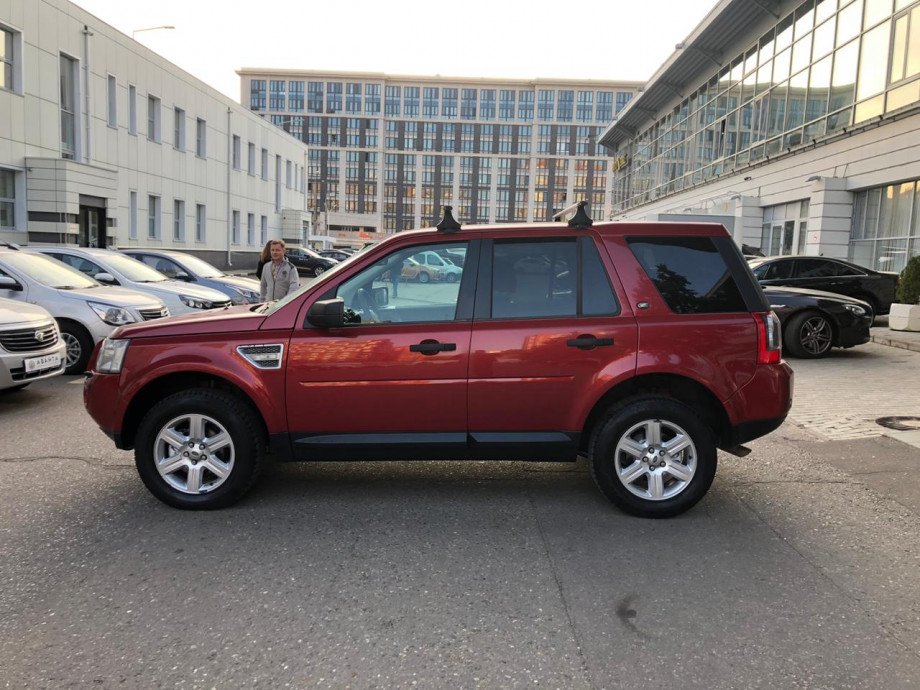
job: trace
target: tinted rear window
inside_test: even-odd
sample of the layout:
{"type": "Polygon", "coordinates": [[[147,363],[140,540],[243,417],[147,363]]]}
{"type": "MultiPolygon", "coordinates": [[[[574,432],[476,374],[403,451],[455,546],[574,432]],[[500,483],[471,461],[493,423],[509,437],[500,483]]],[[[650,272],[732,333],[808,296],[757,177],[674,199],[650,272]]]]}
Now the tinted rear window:
{"type": "Polygon", "coordinates": [[[677,313],[719,313],[748,311],[743,299],[729,268],[710,237],[659,237],[655,238],[626,238],[630,248],[670,308],[677,313]]]}

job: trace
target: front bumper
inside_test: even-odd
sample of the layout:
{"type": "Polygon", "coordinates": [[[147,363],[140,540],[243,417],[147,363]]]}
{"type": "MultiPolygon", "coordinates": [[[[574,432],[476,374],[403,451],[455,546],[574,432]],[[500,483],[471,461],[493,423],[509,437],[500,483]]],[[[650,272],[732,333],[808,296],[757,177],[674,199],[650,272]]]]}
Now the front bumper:
{"type": "Polygon", "coordinates": [[[117,412],[121,409],[119,387],[120,374],[102,374],[91,370],[84,381],[83,397],[86,410],[102,431],[113,440],[118,448],[122,448],[120,440],[121,434],[121,415],[117,412]]]}
{"type": "Polygon", "coordinates": [[[54,347],[44,350],[14,353],[0,350],[0,390],[11,388],[62,374],[66,363],[66,345],[61,339],[54,347]],[[47,367],[31,372],[25,372],[25,360],[48,356],[49,355],[57,355],[60,363],[56,366],[47,367]]]}

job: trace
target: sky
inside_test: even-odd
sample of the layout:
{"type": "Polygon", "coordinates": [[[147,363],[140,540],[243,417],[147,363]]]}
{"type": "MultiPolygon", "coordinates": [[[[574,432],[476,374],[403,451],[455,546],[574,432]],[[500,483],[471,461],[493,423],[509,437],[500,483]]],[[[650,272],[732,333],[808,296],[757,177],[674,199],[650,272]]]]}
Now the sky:
{"type": "Polygon", "coordinates": [[[446,77],[560,78],[646,81],[716,4],[716,0],[566,0],[550,2],[543,0],[322,0],[155,0],[75,0],[76,4],[128,35],[138,29],[166,25],[176,28],[137,32],[135,39],[233,99],[240,99],[238,68],[250,67],[383,72],[390,74],[439,75],[446,77]]]}

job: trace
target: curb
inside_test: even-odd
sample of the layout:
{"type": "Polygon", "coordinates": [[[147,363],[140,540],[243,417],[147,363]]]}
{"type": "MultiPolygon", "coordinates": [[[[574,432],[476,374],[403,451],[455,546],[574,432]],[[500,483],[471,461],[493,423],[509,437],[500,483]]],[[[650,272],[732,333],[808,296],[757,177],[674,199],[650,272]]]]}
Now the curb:
{"type": "Polygon", "coordinates": [[[872,342],[892,347],[909,350],[909,351],[920,352],[920,340],[912,341],[903,340],[886,335],[878,335],[872,334],[870,337],[872,342]]]}

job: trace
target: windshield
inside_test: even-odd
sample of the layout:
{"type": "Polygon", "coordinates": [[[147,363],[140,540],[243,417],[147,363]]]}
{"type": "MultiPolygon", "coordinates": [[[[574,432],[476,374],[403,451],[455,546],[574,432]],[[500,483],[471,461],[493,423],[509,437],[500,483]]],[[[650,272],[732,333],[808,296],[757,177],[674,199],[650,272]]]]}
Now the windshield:
{"type": "Polygon", "coordinates": [[[192,272],[200,277],[207,278],[215,278],[224,276],[225,274],[207,262],[191,255],[183,255],[181,260],[185,267],[192,272]]]}
{"type": "Polygon", "coordinates": [[[11,252],[4,255],[3,259],[12,269],[17,270],[39,283],[48,287],[59,289],[98,288],[99,284],[79,271],[49,257],[23,252],[11,252]]]}
{"type": "Polygon", "coordinates": [[[130,281],[143,283],[156,282],[161,282],[168,279],[166,276],[150,267],[140,261],[128,256],[113,252],[104,256],[95,255],[91,257],[101,263],[108,264],[113,269],[117,271],[130,281]]]}

